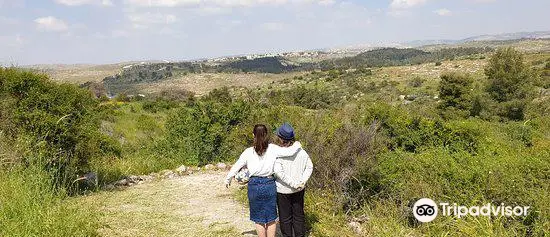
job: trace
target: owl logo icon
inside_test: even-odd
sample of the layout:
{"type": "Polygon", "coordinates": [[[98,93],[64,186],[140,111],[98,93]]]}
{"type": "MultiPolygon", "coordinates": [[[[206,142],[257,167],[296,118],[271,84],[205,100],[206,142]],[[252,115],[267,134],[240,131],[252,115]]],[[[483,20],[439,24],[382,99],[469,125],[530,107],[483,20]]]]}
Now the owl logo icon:
{"type": "Polygon", "coordinates": [[[417,220],[424,223],[433,221],[436,217],[438,212],[438,209],[436,203],[432,200],[428,198],[424,198],[420,199],[414,204],[413,209],[413,214],[417,220]]]}

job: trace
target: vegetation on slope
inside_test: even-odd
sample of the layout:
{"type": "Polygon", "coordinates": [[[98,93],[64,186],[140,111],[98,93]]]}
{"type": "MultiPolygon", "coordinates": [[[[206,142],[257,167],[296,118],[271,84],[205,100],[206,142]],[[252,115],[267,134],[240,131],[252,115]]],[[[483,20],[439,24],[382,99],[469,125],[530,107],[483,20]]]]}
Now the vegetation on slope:
{"type": "Polygon", "coordinates": [[[376,67],[392,66],[411,65],[432,62],[437,62],[445,60],[453,60],[464,56],[484,54],[492,51],[492,48],[446,48],[431,52],[424,51],[410,48],[401,49],[395,48],[385,48],[368,51],[353,57],[351,57],[329,61],[322,63],[322,68],[347,68],[376,67]]]}
{"type": "Polygon", "coordinates": [[[186,92],[179,96],[160,96],[155,99],[119,96],[115,100],[100,102],[83,90],[71,86],[54,84],[42,76],[3,68],[0,84],[1,107],[0,123],[3,170],[9,182],[0,181],[0,201],[8,207],[0,210],[0,217],[13,235],[26,235],[16,223],[32,223],[34,216],[50,220],[51,225],[38,225],[32,231],[51,231],[52,235],[59,235],[74,228],[73,223],[80,223],[84,235],[92,235],[96,224],[93,211],[90,216],[59,201],[72,191],[72,178],[90,170],[97,172],[101,183],[113,181],[124,175],[154,172],[182,164],[199,165],[219,161],[234,161],[243,149],[251,144],[250,128],[255,123],[265,123],[272,129],[284,122],[290,122],[317,167],[309,184],[307,199],[308,226],[318,236],[354,235],[343,227],[351,217],[368,216],[362,227],[367,235],[456,235],[460,236],[491,235],[507,236],[528,235],[537,236],[549,232],[550,201],[547,196],[550,182],[550,127],[548,97],[543,93],[529,93],[544,90],[538,76],[545,67],[527,65],[521,54],[511,49],[498,50],[489,60],[484,74],[444,73],[440,79],[409,77],[392,80],[375,69],[371,70],[350,68],[319,71],[254,90],[218,89],[200,98],[194,98],[186,92]],[[458,218],[442,217],[429,224],[420,224],[411,216],[410,205],[420,197],[469,205],[482,205],[486,203],[532,206],[529,216],[513,218],[458,218]],[[14,184],[23,182],[27,170],[44,174],[40,180],[17,192],[14,184]],[[9,208],[24,205],[15,200],[28,200],[34,208],[19,213],[9,208]],[[67,224],[61,212],[70,213],[75,222],[67,224]],[[59,233],[47,228],[58,225],[59,233]],[[27,198],[13,199],[18,193],[27,198]]]}
{"type": "Polygon", "coordinates": [[[86,90],[80,89],[73,85],[57,84],[49,81],[45,76],[13,69],[1,69],[0,70],[0,219],[0,236],[33,236],[40,235],[63,236],[94,236],[97,226],[96,214],[92,207],[88,210],[82,209],[65,202],[66,195],[76,193],[81,183],[73,181],[81,175],[89,171],[89,161],[103,156],[117,154],[117,145],[108,137],[99,132],[99,120],[96,114],[98,104],[86,90]]]}

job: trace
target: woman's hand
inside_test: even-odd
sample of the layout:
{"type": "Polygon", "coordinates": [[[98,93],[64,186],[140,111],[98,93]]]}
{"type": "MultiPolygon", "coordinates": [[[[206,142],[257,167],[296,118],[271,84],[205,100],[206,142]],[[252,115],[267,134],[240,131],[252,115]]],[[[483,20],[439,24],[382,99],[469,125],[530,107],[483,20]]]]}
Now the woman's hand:
{"type": "Polygon", "coordinates": [[[229,188],[231,184],[231,180],[225,180],[224,183],[226,188],[229,188]]]}

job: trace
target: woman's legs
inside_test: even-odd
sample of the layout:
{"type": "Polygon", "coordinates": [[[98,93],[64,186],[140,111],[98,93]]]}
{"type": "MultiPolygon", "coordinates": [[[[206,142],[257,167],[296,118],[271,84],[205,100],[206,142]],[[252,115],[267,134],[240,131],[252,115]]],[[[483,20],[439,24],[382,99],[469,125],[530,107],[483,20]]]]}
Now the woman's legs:
{"type": "Polygon", "coordinates": [[[258,237],[270,237],[267,235],[267,231],[264,224],[260,224],[256,223],[255,226],[257,231],[258,237]]]}
{"type": "Polygon", "coordinates": [[[276,226],[277,221],[273,221],[275,222],[272,222],[268,224],[267,223],[266,233],[267,231],[266,236],[267,237],[275,237],[276,233],[276,228],[277,224],[276,226]]]}

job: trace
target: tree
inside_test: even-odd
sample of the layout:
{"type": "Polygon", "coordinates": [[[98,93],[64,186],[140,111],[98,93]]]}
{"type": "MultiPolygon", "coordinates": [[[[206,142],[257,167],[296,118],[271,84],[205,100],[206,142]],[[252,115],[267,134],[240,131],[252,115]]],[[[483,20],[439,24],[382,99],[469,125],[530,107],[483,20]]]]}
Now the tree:
{"type": "Polygon", "coordinates": [[[454,112],[459,113],[462,117],[468,116],[470,111],[472,107],[471,95],[473,80],[469,75],[462,74],[454,72],[444,73],[441,77],[441,81],[439,87],[439,95],[442,101],[438,107],[443,114],[445,114],[448,112],[454,112]]]}
{"type": "Polygon", "coordinates": [[[532,79],[533,75],[525,63],[522,53],[512,48],[504,48],[498,50],[490,59],[488,64],[485,69],[485,75],[487,76],[488,82],[486,90],[495,101],[499,102],[505,102],[515,100],[522,100],[528,97],[532,88],[532,79]]]}
{"type": "Polygon", "coordinates": [[[524,111],[533,91],[533,84],[535,77],[533,73],[525,63],[522,53],[512,48],[503,48],[498,50],[489,60],[489,62],[485,69],[485,74],[487,77],[487,85],[485,89],[491,98],[497,102],[497,114],[502,117],[513,120],[522,120],[524,117],[524,111]]]}

